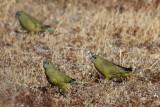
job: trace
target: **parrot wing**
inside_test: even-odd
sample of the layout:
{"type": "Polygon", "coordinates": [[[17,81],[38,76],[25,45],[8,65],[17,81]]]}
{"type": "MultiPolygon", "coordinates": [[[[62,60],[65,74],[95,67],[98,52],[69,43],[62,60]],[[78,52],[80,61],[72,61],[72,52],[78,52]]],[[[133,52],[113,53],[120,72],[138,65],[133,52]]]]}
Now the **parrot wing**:
{"type": "Polygon", "coordinates": [[[73,79],[65,74],[63,72],[62,75],[65,76],[64,81],[64,83],[89,83],[87,82],[76,81],[75,79],[73,79]]]}
{"type": "Polygon", "coordinates": [[[110,62],[109,66],[110,65],[109,69],[111,69],[108,71],[111,71],[107,74],[114,75],[119,74],[123,74],[127,73],[132,72],[132,68],[126,68],[111,62],[110,62]]]}

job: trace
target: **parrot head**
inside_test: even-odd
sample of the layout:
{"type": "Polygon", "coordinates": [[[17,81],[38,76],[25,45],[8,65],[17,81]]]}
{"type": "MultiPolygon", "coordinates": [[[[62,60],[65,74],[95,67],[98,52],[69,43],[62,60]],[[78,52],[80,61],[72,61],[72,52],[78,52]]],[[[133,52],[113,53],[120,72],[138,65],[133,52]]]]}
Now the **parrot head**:
{"type": "Polygon", "coordinates": [[[99,56],[95,55],[90,58],[91,60],[94,64],[99,63],[100,63],[104,60],[99,56]]]}
{"type": "Polygon", "coordinates": [[[21,16],[21,12],[19,11],[15,13],[17,14],[15,15],[16,17],[17,18],[21,16]]]}
{"type": "Polygon", "coordinates": [[[20,11],[16,12],[16,16],[15,14],[16,18],[25,17],[26,15],[26,13],[22,11],[20,11]]]}
{"type": "Polygon", "coordinates": [[[53,65],[51,61],[44,61],[43,63],[43,67],[46,69],[54,67],[53,66],[53,65]]]}
{"type": "Polygon", "coordinates": [[[16,12],[16,17],[22,15],[18,12],[16,12]]]}

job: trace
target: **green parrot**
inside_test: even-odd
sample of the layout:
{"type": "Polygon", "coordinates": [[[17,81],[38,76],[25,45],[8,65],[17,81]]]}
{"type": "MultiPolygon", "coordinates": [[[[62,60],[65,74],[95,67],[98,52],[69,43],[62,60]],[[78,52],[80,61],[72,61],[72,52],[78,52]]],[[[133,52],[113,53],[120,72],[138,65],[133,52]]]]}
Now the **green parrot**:
{"type": "Polygon", "coordinates": [[[30,32],[35,32],[33,33],[38,32],[40,32],[47,31],[51,33],[54,32],[50,27],[51,26],[45,25],[40,21],[36,19],[28,14],[22,11],[18,11],[16,14],[16,16],[19,20],[19,21],[23,28],[30,32]]]}
{"type": "Polygon", "coordinates": [[[65,74],[65,73],[62,72],[57,69],[56,68],[53,64],[52,62],[48,61],[44,61],[43,64],[44,69],[45,67],[45,72],[47,79],[51,85],[52,86],[57,86],[64,91],[66,91],[68,87],[69,87],[71,83],[89,83],[87,82],[83,82],[77,81],[74,79],[73,79],[65,74]]]}
{"type": "Polygon", "coordinates": [[[103,75],[107,78],[110,79],[115,77],[124,76],[128,76],[132,75],[131,72],[132,72],[132,68],[127,68],[117,65],[116,64],[106,60],[99,56],[95,55],[96,56],[92,56],[91,59],[91,60],[94,64],[97,70],[103,75]]]}

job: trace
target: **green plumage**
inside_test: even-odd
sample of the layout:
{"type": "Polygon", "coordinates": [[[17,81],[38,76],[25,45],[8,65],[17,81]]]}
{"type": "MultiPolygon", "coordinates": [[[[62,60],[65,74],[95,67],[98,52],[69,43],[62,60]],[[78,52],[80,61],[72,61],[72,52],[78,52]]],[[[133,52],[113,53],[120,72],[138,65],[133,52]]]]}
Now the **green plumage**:
{"type": "Polygon", "coordinates": [[[16,16],[19,20],[19,21],[23,28],[30,32],[35,32],[33,33],[38,32],[46,31],[53,32],[55,32],[51,29],[50,28],[48,25],[44,25],[41,21],[38,20],[26,13],[22,11],[18,11],[16,14],[16,16]]]}
{"type": "Polygon", "coordinates": [[[71,78],[64,73],[60,71],[57,69],[56,68],[52,63],[53,62],[48,61],[44,61],[43,63],[44,69],[45,67],[45,72],[47,79],[52,86],[55,86],[53,85],[57,86],[64,91],[66,91],[66,90],[70,85],[72,83],[88,83],[86,82],[82,82],[76,81],[76,80],[71,78]]]}
{"type": "Polygon", "coordinates": [[[126,68],[115,64],[111,62],[106,60],[99,56],[92,56],[91,59],[95,66],[97,70],[107,78],[110,79],[115,77],[124,76],[128,76],[132,75],[131,73],[132,69],[130,68],[126,68]]]}

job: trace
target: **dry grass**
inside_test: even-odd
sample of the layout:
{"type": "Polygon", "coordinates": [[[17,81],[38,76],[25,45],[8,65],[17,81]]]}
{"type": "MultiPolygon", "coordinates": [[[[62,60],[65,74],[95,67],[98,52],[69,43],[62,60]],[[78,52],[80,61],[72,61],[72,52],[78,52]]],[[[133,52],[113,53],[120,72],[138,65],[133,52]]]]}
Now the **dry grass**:
{"type": "Polygon", "coordinates": [[[144,106],[153,107],[160,106],[160,11],[159,0],[114,0],[114,2],[111,0],[70,0],[66,1],[50,0],[1,0],[0,7],[0,55],[0,105],[3,106],[100,106],[144,106]],[[145,77],[143,78],[129,77],[120,83],[107,80],[95,70],[94,66],[89,59],[91,56],[97,54],[109,60],[126,67],[130,67],[134,68],[133,73],[139,75],[140,73],[145,77]],[[89,81],[91,84],[84,84],[72,85],[68,90],[67,96],[64,96],[56,92],[57,87],[51,89],[46,79],[42,63],[44,59],[49,59],[62,71],[79,81],[89,81]],[[15,17],[15,13],[20,10],[22,10],[41,20],[46,24],[49,24],[54,29],[62,34],[56,35],[50,34],[46,32],[34,34],[28,33],[20,27],[19,23],[15,17]],[[20,31],[18,33],[14,31],[20,31]]]}

